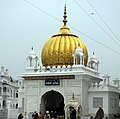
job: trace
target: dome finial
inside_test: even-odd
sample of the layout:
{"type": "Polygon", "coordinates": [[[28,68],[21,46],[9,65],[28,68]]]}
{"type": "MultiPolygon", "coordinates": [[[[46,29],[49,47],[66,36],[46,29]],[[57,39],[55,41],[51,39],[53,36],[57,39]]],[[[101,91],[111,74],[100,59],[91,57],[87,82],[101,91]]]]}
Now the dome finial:
{"type": "Polygon", "coordinates": [[[67,20],[66,21],[67,16],[66,13],[67,15],[66,9],[66,5],[65,3],[64,12],[64,17],[63,15],[64,19],[63,21],[64,25],[65,26],[66,26],[67,20]]]}
{"type": "Polygon", "coordinates": [[[32,51],[33,49],[33,45],[31,49],[32,51]]]}
{"type": "Polygon", "coordinates": [[[74,94],[73,92],[72,99],[73,101],[75,99],[74,94]]]}

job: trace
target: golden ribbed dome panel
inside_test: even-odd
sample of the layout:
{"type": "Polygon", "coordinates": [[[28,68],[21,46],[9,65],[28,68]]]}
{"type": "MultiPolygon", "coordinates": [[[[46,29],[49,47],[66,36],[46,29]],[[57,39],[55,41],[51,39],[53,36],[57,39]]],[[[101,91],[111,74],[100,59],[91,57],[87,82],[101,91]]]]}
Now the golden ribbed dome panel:
{"type": "Polygon", "coordinates": [[[64,52],[64,38],[62,36],[59,42],[59,51],[62,55],[64,52]]]}
{"type": "Polygon", "coordinates": [[[80,46],[83,51],[83,52],[85,56],[84,62],[86,66],[88,58],[88,54],[86,46],[84,44],[78,37],[71,34],[67,35],[69,34],[62,34],[64,35],[57,34],[59,35],[54,35],[44,46],[42,52],[42,62],[44,66],[51,66],[66,65],[73,65],[73,55],[75,51],[75,49],[79,47],[80,46]]]}
{"type": "Polygon", "coordinates": [[[85,45],[76,35],[72,34],[69,28],[66,24],[67,20],[66,19],[67,15],[66,17],[66,8],[65,6],[64,17],[63,15],[64,19],[64,21],[63,19],[64,24],[58,33],[58,34],[52,36],[52,38],[47,41],[42,50],[41,58],[42,60],[42,64],[45,66],[50,66],[67,65],[73,65],[73,54],[74,54],[76,49],[79,47],[81,48],[84,54],[84,65],[86,65],[88,60],[88,54],[87,49],[85,45]]]}
{"type": "Polygon", "coordinates": [[[70,46],[70,52],[73,53],[75,49],[75,45],[76,46],[73,38],[71,37],[69,37],[70,42],[71,40],[70,44],[71,48],[70,46]]]}
{"type": "Polygon", "coordinates": [[[54,48],[54,52],[57,53],[59,52],[59,42],[61,38],[62,37],[58,37],[55,43],[54,48]]]}
{"type": "Polygon", "coordinates": [[[64,48],[65,46],[64,51],[66,53],[70,52],[69,51],[70,46],[69,39],[67,36],[63,36],[64,40],[64,48]]]}

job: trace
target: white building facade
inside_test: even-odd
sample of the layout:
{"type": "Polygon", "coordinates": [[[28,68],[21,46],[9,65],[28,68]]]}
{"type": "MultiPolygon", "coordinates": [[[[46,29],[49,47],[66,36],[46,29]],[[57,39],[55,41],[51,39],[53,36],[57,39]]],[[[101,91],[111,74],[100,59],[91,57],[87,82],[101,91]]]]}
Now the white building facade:
{"type": "Polygon", "coordinates": [[[14,79],[9,75],[8,70],[8,69],[3,68],[5,67],[1,67],[0,74],[0,118],[2,118],[13,119],[17,117],[18,111],[18,81],[14,79]]]}
{"type": "Polygon", "coordinates": [[[22,79],[19,81],[20,85],[18,102],[19,102],[18,109],[19,107],[19,112],[24,112],[27,118],[30,114],[30,113],[35,111],[44,113],[47,111],[56,111],[58,116],[63,115],[66,119],[70,118],[71,107],[74,107],[77,112],[77,117],[79,118],[83,116],[93,115],[93,117],[101,104],[104,111],[105,115],[111,119],[113,119],[114,115],[120,112],[119,106],[119,102],[120,94],[119,89],[120,87],[118,78],[114,80],[113,84],[110,83],[109,75],[105,74],[104,77],[100,77],[99,70],[98,72],[99,66],[99,61],[94,54],[88,59],[88,54],[87,49],[83,42],[75,35],[70,32],[70,30],[66,24],[67,22],[66,17],[66,8],[65,6],[63,25],[58,34],[52,36],[52,38],[45,44],[43,48],[41,57],[42,61],[42,66],[39,66],[38,57],[35,52],[33,48],[32,48],[27,57],[28,64],[25,69],[25,73],[21,74],[22,79]]]}

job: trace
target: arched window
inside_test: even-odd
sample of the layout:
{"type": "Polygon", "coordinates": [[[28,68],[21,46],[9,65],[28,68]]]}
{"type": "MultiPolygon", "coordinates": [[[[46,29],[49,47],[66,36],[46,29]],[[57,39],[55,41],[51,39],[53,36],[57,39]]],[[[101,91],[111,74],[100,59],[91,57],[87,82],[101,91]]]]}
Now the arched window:
{"type": "Polygon", "coordinates": [[[15,104],[13,104],[13,109],[15,109],[15,104]]]}
{"type": "Polygon", "coordinates": [[[15,90],[14,92],[14,99],[15,97],[15,90]]]}
{"type": "Polygon", "coordinates": [[[20,80],[19,85],[21,85],[21,81],[20,80]]]}
{"type": "Polygon", "coordinates": [[[16,93],[16,98],[18,98],[18,90],[16,93]]]}
{"type": "Polygon", "coordinates": [[[32,57],[29,57],[30,63],[30,67],[32,67],[32,57]]]}
{"type": "Polygon", "coordinates": [[[0,86],[0,97],[2,95],[2,91],[0,86]]]}
{"type": "Polygon", "coordinates": [[[12,103],[10,106],[11,110],[12,108],[12,103]]]}
{"type": "Polygon", "coordinates": [[[9,89],[7,90],[8,92],[9,94],[9,89]]]}
{"type": "Polygon", "coordinates": [[[0,110],[2,107],[0,102],[0,104],[0,110]]]}
{"type": "Polygon", "coordinates": [[[11,98],[12,96],[12,89],[11,91],[11,98]]]}
{"type": "Polygon", "coordinates": [[[76,64],[80,64],[80,54],[76,54],[75,58],[75,62],[76,64]]]}
{"type": "Polygon", "coordinates": [[[6,87],[3,87],[3,92],[6,92],[6,87]]]}
{"type": "Polygon", "coordinates": [[[3,100],[3,108],[6,108],[6,102],[7,101],[3,100]]]}
{"type": "Polygon", "coordinates": [[[16,109],[18,109],[18,104],[16,104],[16,109]]]}

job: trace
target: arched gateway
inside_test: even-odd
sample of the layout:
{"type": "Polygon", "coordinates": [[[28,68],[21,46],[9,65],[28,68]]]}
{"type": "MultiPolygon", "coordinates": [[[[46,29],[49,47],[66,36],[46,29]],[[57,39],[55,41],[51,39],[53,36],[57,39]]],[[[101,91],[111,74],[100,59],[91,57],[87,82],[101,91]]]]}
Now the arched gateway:
{"type": "Polygon", "coordinates": [[[43,95],[41,98],[40,111],[42,112],[49,111],[49,112],[53,111],[53,112],[58,114],[56,115],[64,115],[64,99],[61,93],[60,93],[56,91],[53,90],[49,91],[44,94],[43,95]]]}

